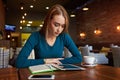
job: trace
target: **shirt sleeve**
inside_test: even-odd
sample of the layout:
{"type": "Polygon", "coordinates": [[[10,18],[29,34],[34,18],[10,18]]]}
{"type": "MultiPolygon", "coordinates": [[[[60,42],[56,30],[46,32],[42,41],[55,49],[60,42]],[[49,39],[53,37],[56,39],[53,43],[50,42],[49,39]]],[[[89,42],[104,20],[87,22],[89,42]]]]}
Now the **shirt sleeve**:
{"type": "Polygon", "coordinates": [[[82,61],[82,57],[80,52],[75,44],[72,39],[69,35],[70,34],[65,34],[63,38],[65,47],[71,52],[72,56],[73,57],[65,58],[63,60],[59,60],[64,64],[75,64],[83,62],[82,61]]]}
{"type": "Polygon", "coordinates": [[[37,46],[38,40],[38,39],[40,35],[39,36],[37,32],[33,32],[30,36],[22,49],[19,54],[16,60],[15,65],[17,68],[24,68],[34,65],[43,64],[44,63],[43,59],[28,59],[28,57],[30,54],[32,50],[32,48],[33,50],[36,44],[37,46]]]}

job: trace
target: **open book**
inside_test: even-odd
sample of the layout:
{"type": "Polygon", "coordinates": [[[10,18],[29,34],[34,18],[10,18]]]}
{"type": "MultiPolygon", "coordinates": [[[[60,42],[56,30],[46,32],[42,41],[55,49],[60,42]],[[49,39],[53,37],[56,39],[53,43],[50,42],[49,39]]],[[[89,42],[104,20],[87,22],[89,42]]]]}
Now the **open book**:
{"type": "Polygon", "coordinates": [[[40,65],[30,66],[29,69],[30,70],[32,74],[34,74],[42,72],[47,72],[57,70],[85,70],[85,68],[82,68],[82,67],[71,64],[64,64],[57,66],[58,65],[48,64],[44,64],[40,65]]]}

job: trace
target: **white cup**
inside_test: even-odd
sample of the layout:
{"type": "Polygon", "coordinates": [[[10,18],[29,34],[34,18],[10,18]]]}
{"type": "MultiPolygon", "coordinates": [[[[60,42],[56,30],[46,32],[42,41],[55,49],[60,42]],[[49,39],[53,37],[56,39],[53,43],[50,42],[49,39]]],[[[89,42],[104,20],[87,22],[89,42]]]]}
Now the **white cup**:
{"type": "Polygon", "coordinates": [[[95,57],[91,56],[84,56],[83,59],[85,64],[87,64],[91,65],[95,64],[96,60],[95,57]]]}

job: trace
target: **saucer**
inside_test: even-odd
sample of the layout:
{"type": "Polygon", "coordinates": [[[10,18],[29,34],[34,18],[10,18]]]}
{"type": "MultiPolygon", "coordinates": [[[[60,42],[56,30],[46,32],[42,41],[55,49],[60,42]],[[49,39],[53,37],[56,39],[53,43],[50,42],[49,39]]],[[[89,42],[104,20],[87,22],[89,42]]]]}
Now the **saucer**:
{"type": "Polygon", "coordinates": [[[90,64],[92,65],[86,64],[82,64],[82,66],[87,67],[94,67],[98,65],[96,64],[90,64]]]}

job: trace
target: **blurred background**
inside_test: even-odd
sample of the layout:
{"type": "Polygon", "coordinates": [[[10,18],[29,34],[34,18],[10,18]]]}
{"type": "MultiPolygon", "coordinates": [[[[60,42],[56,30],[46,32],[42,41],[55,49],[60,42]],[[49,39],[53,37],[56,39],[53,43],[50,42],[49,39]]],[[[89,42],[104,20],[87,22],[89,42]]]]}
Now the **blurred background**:
{"type": "Polygon", "coordinates": [[[77,46],[88,44],[99,47],[103,45],[109,46],[109,44],[118,44],[119,46],[120,40],[120,14],[120,1],[118,0],[1,0],[3,4],[1,5],[0,6],[2,6],[2,8],[0,11],[0,12],[5,14],[1,15],[0,16],[2,18],[0,21],[0,29],[2,33],[2,37],[1,40],[9,40],[10,42],[10,47],[19,47],[23,46],[30,34],[35,31],[40,30],[43,24],[43,22],[44,18],[50,7],[54,5],[55,4],[61,4],[67,11],[69,15],[70,19],[69,33],[77,46]]]}

